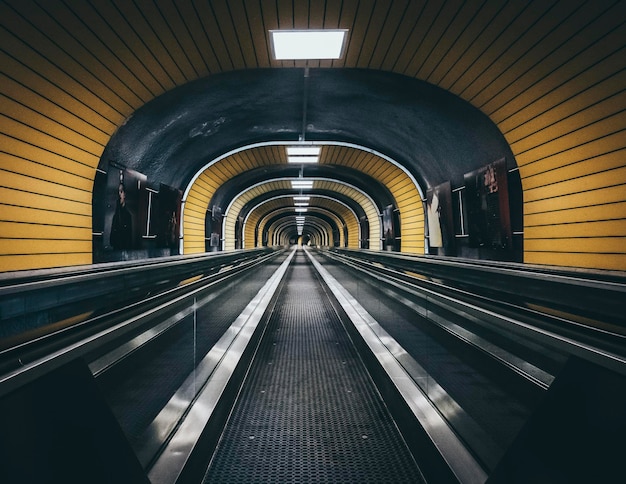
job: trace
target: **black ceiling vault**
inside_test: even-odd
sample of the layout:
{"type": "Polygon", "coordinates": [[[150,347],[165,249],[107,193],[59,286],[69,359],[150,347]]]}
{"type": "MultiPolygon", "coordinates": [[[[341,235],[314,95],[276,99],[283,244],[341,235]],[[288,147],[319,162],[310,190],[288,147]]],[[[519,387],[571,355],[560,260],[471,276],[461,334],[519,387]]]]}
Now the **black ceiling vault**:
{"type": "Polygon", "coordinates": [[[296,68],[243,70],[219,74],[194,81],[171,90],[138,109],[112,137],[101,157],[100,168],[106,171],[110,160],[145,174],[151,180],[184,189],[199,170],[211,161],[233,150],[259,142],[284,141],[337,141],[354,144],[377,151],[405,166],[424,188],[449,180],[454,184],[462,183],[463,174],[500,158],[506,158],[508,167],[515,167],[515,161],[503,136],[486,116],[468,103],[446,91],[422,81],[389,72],[358,69],[309,69],[296,68]]]}

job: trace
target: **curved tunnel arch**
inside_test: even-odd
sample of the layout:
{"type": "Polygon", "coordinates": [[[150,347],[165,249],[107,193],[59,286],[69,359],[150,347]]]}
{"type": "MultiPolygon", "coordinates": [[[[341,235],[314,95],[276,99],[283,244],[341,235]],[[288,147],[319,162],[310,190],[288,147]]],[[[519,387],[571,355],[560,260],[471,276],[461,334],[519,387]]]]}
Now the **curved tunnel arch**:
{"type": "MultiPolygon", "coordinates": [[[[262,234],[264,222],[262,221],[269,215],[275,213],[276,208],[271,208],[269,214],[265,207],[269,204],[280,200],[285,203],[282,207],[293,212],[294,208],[291,202],[293,195],[281,195],[263,201],[252,207],[249,213],[249,217],[244,217],[244,226],[242,232],[249,233],[262,234]],[[250,228],[246,227],[249,223],[250,228]]],[[[336,220],[336,223],[342,227],[346,227],[346,211],[341,209],[340,206],[344,206],[355,215],[355,217],[358,221],[358,217],[352,208],[346,203],[330,198],[328,200],[333,200],[335,206],[328,206],[324,207],[324,204],[315,204],[307,208],[307,212],[300,214],[306,216],[305,214],[321,208],[327,208],[333,215],[336,220]]],[[[252,240],[244,239],[245,243],[243,248],[251,248],[262,245],[262,239],[258,237],[252,240]]],[[[348,229],[346,235],[350,241],[350,229],[348,229]]],[[[317,195],[313,198],[325,198],[317,195]]],[[[341,240],[345,238],[342,230],[342,235],[341,240]]],[[[354,237],[354,232],[351,237],[354,237]]]]}
{"type": "MultiPolygon", "coordinates": [[[[321,246],[340,246],[340,242],[336,236],[339,228],[329,214],[317,211],[319,212],[313,212],[307,217],[307,221],[303,230],[303,235],[312,232],[317,235],[313,238],[321,246]]],[[[297,234],[297,230],[291,220],[283,214],[276,214],[265,223],[264,234],[269,244],[286,245],[285,240],[285,234],[297,234]]]]}
{"type": "MultiPolygon", "coordinates": [[[[333,191],[316,189],[315,195],[311,195],[310,203],[315,204],[317,200],[325,198],[335,200],[349,207],[351,211],[355,213],[359,221],[360,248],[369,248],[370,237],[378,237],[382,230],[380,218],[374,204],[369,202],[367,199],[361,200],[350,198],[346,196],[340,191],[333,191]],[[370,221],[373,221],[372,226],[372,231],[370,231],[370,221]]],[[[242,207],[241,216],[245,220],[253,207],[264,201],[264,197],[258,197],[242,207]]],[[[257,236],[252,236],[257,233],[255,226],[253,233],[253,224],[249,224],[245,227],[247,231],[246,236],[246,240],[256,240],[257,245],[261,244],[257,236]]],[[[300,194],[279,191],[271,194],[271,196],[287,196],[291,198],[300,194]]],[[[355,236],[355,234],[347,235],[349,240],[355,236]]]]}
{"type": "MultiPolygon", "coordinates": [[[[319,164],[302,166],[287,164],[284,147],[290,144],[268,143],[238,149],[210,162],[197,174],[185,192],[185,201],[190,200],[190,205],[185,205],[183,219],[193,220],[196,227],[204,225],[210,232],[210,225],[203,220],[208,216],[205,207],[220,207],[229,202],[237,191],[250,186],[254,186],[267,179],[271,179],[273,173],[298,177],[303,171],[307,176],[321,174],[340,181],[347,181],[376,202],[379,215],[387,205],[397,208],[406,228],[403,234],[404,246],[407,251],[422,252],[424,247],[422,197],[422,191],[409,171],[384,155],[365,148],[344,143],[319,142],[314,144],[322,147],[319,164]]],[[[209,232],[203,235],[196,230],[183,233],[187,253],[204,249],[204,240],[209,238],[209,232]]],[[[372,224],[373,230],[370,247],[376,249],[380,248],[378,229],[378,216],[370,212],[368,222],[372,224]]],[[[343,189],[344,193],[351,197],[349,190],[343,189]]],[[[232,240],[225,239],[233,248],[232,240]]]]}
{"type": "Polygon", "coordinates": [[[295,218],[299,215],[304,216],[308,222],[313,217],[322,218],[328,225],[329,231],[329,238],[337,242],[337,245],[341,246],[349,236],[347,228],[350,217],[350,213],[343,214],[337,213],[339,210],[332,210],[321,207],[314,207],[304,213],[296,213],[292,206],[281,206],[264,207],[260,207],[255,225],[255,231],[258,235],[256,245],[263,245],[265,241],[269,241],[268,234],[271,226],[278,221],[288,221],[291,226],[296,227],[295,218]]]}
{"type": "MultiPolygon", "coordinates": [[[[326,221],[332,229],[328,238],[333,240],[334,244],[341,247],[355,247],[355,245],[349,245],[347,241],[351,240],[350,235],[351,229],[354,230],[354,226],[350,227],[353,223],[351,220],[350,213],[339,213],[340,210],[323,207],[311,207],[307,212],[298,214],[305,216],[305,226],[314,218],[320,218],[326,221]]],[[[264,234],[269,230],[270,220],[281,216],[281,211],[274,211],[261,218],[258,224],[258,234],[264,234]]],[[[287,211],[292,211],[288,207],[287,211]]]]}
{"type": "MultiPolygon", "coordinates": [[[[236,231],[236,227],[243,231],[242,238],[247,241],[244,247],[251,247],[250,243],[255,240],[256,226],[252,208],[268,199],[285,198],[291,199],[300,193],[295,190],[285,187],[283,182],[271,179],[251,187],[234,197],[227,209],[223,223],[223,231],[226,241],[231,240],[230,245],[225,244],[226,249],[232,248],[232,240],[239,240],[240,236],[236,231]],[[249,209],[245,211],[245,204],[252,205],[249,209]],[[248,218],[252,215],[252,221],[248,224],[248,218]]],[[[366,225],[360,223],[355,227],[352,223],[348,232],[353,232],[348,236],[352,247],[359,247],[358,241],[366,239],[379,240],[382,230],[379,213],[373,199],[366,193],[362,192],[355,187],[336,180],[317,180],[315,190],[308,194],[312,199],[311,203],[315,204],[315,200],[332,199],[345,206],[349,207],[359,222],[364,218],[369,221],[366,234],[361,233],[361,225],[366,225]]],[[[256,245],[261,244],[256,239],[256,245]]]]}
{"type": "MultiPolygon", "coordinates": [[[[397,200],[400,218],[410,212],[408,220],[401,220],[402,251],[424,252],[424,230],[423,191],[447,179],[461,184],[463,173],[504,157],[509,168],[515,168],[515,161],[503,136],[485,115],[465,101],[444,90],[419,80],[387,72],[352,69],[330,70],[312,69],[307,104],[306,133],[301,133],[302,69],[281,70],[232,72],[197,80],[169,91],[140,108],[111,139],[100,162],[104,166],[110,160],[125,160],[128,167],[157,179],[162,178],[181,187],[200,184],[199,192],[220,185],[240,173],[251,160],[241,157],[242,169],[223,169],[220,180],[194,178],[207,164],[207,160],[222,160],[225,153],[243,153],[245,148],[259,143],[296,142],[305,134],[308,142],[340,143],[364,147],[363,153],[381,153],[385,160],[394,160],[396,171],[401,166],[410,175],[407,182],[399,185],[393,167],[386,171],[370,164],[368,169],[380,173],[397,200]],[[414,193],[406,195],[406,187],[414,186],[414,193]],[[282,96],[273,96],[279,90],[282,96]]],[[[198,218],[191,230],[185,229],[184,252],[204,251],[205,234],[199,228],[204,225],[198,218]]],[[[192,206],[197,217],[205,218],[207,205],[190,192],[185,202],[184,224],[191,220],[192,206]]],[[[347,157],[346,166],[361,161],[347,157]]]]}

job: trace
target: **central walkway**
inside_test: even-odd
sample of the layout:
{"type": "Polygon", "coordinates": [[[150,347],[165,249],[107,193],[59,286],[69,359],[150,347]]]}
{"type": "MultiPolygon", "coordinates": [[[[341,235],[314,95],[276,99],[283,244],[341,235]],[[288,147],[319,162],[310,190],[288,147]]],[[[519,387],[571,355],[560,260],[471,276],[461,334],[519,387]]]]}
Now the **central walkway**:
{"type": "Polygon", "coordinates": [[[299,249],[289,270],[258,352],[205,477],[206,483],[295,482],[373,482],[416,483],[423,482],[420,472],[358,355],[304,253],[299,249]]]}

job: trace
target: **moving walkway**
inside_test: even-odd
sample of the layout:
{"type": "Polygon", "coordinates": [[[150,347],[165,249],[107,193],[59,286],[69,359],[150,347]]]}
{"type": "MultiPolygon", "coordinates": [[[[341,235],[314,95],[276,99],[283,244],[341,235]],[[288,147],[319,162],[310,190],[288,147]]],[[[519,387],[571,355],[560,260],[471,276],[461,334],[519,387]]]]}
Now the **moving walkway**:
{"type": "MultiPolygon", "coordinates": [[[[129,447],[129,453],[150,482],[382,482],[484,482],[496,468],[573,354],[622,376],[625,358],[621,351],[619,319],[603,317],[602,336],[589,336],[592,330],[585,327],[578,341],[555,330],[555,311],[538,312],[535,301],[523,308],[494,297],[493,287],[473,292],[434,274],[415,271],[407,262],[372,260],[344,251],[297,250],[231,254],[205,261],[205,269],[164,277],[148,277],[138,292],[127,295],[128,318],[124,318],[106,301],[79,323],[33,328],[27,334],[43,333],[22,341],[5,349],[1,393],[7,396],[77,357],[84,361],[129,447]]],[[[617,276],[610,281],[584,280],[585,284],[603,285],[610,301],[625,288],[617,276]]],[[[19,284],[7,284],[6,297],[17,297],[19,284]]],[[[583,324],[593,320],[587,312],[580,317],[583,324]]],[[[44,278],[23,284],[47,283],[44,278]]],[[[85,308],[73,301],[66,307],[85,308]]],[[[137,277],[137,267],[127,273],[137,277]]]]}

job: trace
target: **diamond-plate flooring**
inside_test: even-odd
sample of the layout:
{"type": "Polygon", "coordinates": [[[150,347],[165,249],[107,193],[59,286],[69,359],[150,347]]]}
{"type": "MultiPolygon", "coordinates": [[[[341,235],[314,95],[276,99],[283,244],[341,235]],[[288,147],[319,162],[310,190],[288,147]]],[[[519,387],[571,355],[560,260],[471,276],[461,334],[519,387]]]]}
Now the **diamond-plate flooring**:
{"type": "Polygon", "coordinates": [[[260,348],[203,482],[211,483],[292,482],[369,482],[418,483],[423,481],[415,463],[349,339],[313,273],[304,254],[300,252],[295,257],[260,348]]]}

